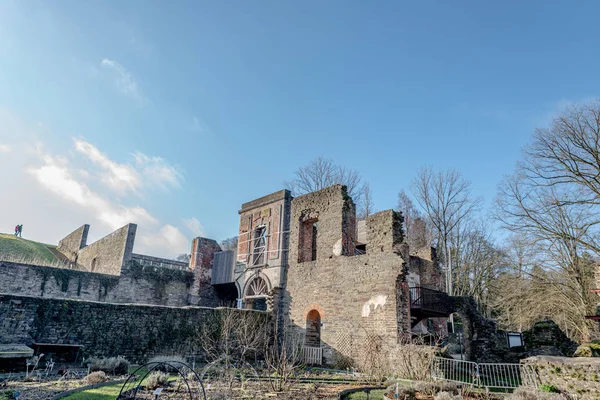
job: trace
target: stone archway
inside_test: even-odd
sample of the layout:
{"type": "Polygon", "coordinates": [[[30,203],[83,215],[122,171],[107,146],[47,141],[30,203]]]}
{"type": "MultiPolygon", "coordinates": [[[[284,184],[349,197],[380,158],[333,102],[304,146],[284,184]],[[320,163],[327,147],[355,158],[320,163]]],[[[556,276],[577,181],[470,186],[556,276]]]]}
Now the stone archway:
{"type": "Polygon", "coordinates": [[[321,347],[321,314],[315,309],[310,310],[306,317],[305,344],[308,347],[321,347]]]}

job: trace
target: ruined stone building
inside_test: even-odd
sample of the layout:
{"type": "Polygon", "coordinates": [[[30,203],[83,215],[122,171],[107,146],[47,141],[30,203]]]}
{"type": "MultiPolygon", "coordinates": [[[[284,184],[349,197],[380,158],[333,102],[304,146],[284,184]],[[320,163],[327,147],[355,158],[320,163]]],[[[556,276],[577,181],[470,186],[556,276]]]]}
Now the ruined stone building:
{"type": "Polygon", "coordinates": [[[305,346],[318,349],[316,353],[328,363],[334,363],[339,357],[352,358],[353,344],[375,334],[391,342],[397,342],[410,337],[415,327],[421,333],[429,331],[446,331],[444,317],[449,316],[449,298],[443,293],[422,286],[437,288],[440,282],[440,274],[434,248],[409,249],[403,234],[402,215],[391,210],[382,211],[370,216],[366,220],[357,222],[355,207],[344,186],[336,185],[292,199],[289,191],[283,190],[244,204],[239,212],[240,218],[239,238],[237,252],[227,251],[216,254],[212,272],[212,285],[229,289],[226,293],[235,294],[239,306],[272,311],[287,323],[302,330],[306,337],[305,346]]]}
{"type": "Polygon", "coordinates": [[[292,327],[303,334],[309,362],[332,364],[355,358],[354,350],[370,338],[377,337],[392,344],[410,339],[413,334],[443,334],[446,330],[445,319],[451,311],[450,298],[440,291],[440,272],[434,249],[426,247],[410,249],[404,236],[402,215],[392,210],[381,211],[357,222],[354,201],[348,196],[345,186],[336,185],[294,198],[286,189],[243,204],[238,212],[240,219],[237,250],[222,251],[215,240],[196,237],[192,242],[190,264],[132,253],[137,225],[129,224],[94,243],[87,245],[88,225],[84,225],[62,239],[57,248],[67,264],[67,269],[0,262],[0,271],[6,279],[0,280],[0,294],[41,298],[82,300],[118,304],[144,304],[175,307],[194,306],[212,307],[225,306],[268,311],[273,314],[281,327],[292,327]]]}

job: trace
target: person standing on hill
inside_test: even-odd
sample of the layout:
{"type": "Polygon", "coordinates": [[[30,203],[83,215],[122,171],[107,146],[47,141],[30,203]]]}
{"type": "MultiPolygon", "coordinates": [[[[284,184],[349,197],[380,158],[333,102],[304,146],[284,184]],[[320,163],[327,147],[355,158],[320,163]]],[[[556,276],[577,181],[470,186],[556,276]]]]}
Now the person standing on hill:
{"type": "Polygon", "coordinates": [[[23,224],[22,224],[18,226],[18,236],[21,237],[22,237],[22,232],[23,224]]]}
{"type": "Polygon", "coordinates": [[[15,228],[14,235],[17,236],[18,236],[19,229],[19,225],[16,225],[15,228]]]}

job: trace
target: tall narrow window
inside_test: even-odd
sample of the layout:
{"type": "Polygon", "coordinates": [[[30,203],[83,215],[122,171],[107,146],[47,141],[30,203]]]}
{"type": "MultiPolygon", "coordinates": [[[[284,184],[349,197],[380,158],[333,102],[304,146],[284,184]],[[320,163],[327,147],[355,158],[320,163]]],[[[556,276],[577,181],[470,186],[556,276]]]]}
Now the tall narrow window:
{"type": "Polygon", "coordinates": [[[265,263],[266,241],[266,226],[258,226],[254,231],[253,239],[252,262],[253,265],[261,265],[265,263]]]}
{"type": "Polygon", "coordinates": [[[313,219],[301,222],[299,237],[299,258],[298,262],[303,263],[301,262],[315,261],[317,258],[318,219],[313,219]]]}

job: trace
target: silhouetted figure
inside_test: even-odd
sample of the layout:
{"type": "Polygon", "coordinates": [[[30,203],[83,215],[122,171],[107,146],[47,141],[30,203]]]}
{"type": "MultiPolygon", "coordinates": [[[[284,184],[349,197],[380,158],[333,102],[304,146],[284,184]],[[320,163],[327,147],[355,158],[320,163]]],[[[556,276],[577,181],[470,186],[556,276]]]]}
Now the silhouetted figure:
{"type": "Polygon", "coordinates": [[[22,231],[23,225],[21,224],[22,225],[18,225],[18,237],[22,237],[22,231]]]}
{"type": "Polygon", "coordinates": [[[19,225],[16,225],[15,228],[14,235],[17,236],[18,236],[19,229],[19,225]]]}

